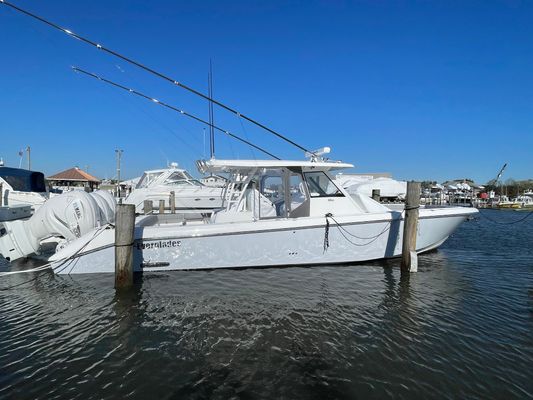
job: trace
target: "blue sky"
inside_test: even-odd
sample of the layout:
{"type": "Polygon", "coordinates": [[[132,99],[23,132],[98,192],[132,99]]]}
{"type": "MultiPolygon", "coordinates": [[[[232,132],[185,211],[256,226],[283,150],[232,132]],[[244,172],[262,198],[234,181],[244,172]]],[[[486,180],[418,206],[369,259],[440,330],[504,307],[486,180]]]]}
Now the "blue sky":
{"type": "MultiPolygon", "coordinates": [[[[533,179],[533,2],[507,1],[370,1],[366,2],[318,1],[263,2],[96,0],[91,2],[11,0],[15,4],[141,62],[205,93],[209,60],[214,60],[214,97],[312,149],[331,145],[333,158],[354,163],[358,172],[391,172],[396,178],[444,180],[469,176],[482,183],[494,177],[504,162],[510,163],[503,178],[533,179]]],[[[203,126],[157,106],[70,70],[73,64],[146,93],[207,119],[207,103],[172,85],[0,5],[0,136],[0,154],[9,166],[18,166],[18,150],[28,145],[32,146],[32,166],[48,175],[77,165],[102,178],[114,176],[116,148],[123,149],[123,177],[134,177],[146,169],[161,167],[173,160],[194,171],[194,160],[204,157],[203,126]]],[[[303,153],[230,114],[215,108],[215,123],[262,146],[281,157],[299,159],[303,153]]],[[[216,158],[262,158],[261,154],[217,134],[216,158]]]]}

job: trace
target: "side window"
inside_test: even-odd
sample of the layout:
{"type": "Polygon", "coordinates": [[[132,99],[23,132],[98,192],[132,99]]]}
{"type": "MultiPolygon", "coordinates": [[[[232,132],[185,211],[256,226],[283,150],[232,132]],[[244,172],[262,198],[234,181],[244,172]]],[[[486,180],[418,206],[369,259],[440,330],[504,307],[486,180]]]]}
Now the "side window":
{"type": "Polygon", "coordinates": [[[281,176],[268,176],[263,179],[262,184],[261,191],[263,195],[268,198],[271,202],[275,203],[279,200],[283,199],[283,181],[281,176]]]}
{"type": "Polygon", "coordinates": [[[307,199],[307,193],[305,189],[305,185],[303,181],[302,175],[298,173],[292,173],[290,179],[290,191],[292,203],[293,203],[291,209],[295,209],[297,207],[307,199]]]}
{"type": "Polygon", "coordinates": [[[344,196],[337,186],[333,182],[324,172],[320,171],[314,172],[307,172],[304,174],[309,187],[310,197],[325,197],[344,196]]]}

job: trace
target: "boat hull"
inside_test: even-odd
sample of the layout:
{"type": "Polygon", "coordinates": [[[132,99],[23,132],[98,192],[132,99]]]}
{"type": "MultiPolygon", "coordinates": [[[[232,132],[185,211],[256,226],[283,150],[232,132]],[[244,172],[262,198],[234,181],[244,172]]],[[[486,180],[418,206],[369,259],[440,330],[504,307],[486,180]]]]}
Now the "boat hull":
{"type": "MultiPolygon", "coordinates": [[[[325,218],[281,219],[241,223],[159,227],[138,227],[135,234],[134,255],[134,271],[158,271],[263,267],[302,265],[350,263],[398,257],[401,253],[403,230],[403,220],[399,212],[359,216],[351,216],[328,218],[329,229],[325,218]]],[[[54,271],[59,274],[98,273],[114,273],[114,229],[106,229],[78,240],[55,254],[51,260],[54,271]]],[[[457,227],[469,216],[478,211],[474,209],[454,209],[421,210],[417,236],[417,252],[424,252],[440,246],[457,227]]]]}

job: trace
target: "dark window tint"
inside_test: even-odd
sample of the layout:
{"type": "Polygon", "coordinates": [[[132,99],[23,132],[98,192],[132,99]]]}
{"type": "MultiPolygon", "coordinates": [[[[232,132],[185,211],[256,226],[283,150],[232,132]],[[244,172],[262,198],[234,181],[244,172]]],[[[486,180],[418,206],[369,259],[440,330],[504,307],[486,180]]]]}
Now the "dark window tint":
{"type": "Polygon", "coordinates": [[[0,176],[12,187],[14,191],[33,192],[45,192],[46,190],[44,175],[42,173],[13,168],[4,167],[0,169],[0,176]]]}

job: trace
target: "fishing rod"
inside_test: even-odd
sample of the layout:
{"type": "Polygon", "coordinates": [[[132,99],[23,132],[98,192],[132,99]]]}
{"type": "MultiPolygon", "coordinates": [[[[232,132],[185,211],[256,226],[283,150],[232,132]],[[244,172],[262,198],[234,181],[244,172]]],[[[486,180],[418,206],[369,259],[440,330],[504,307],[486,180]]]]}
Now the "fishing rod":
{"type": "Polygon", "coordinates": [[[260,151],[275,159],[279,160],[279,158],[266,150],[234,134],[213,124],[185,111],[135,90],[112,81],[90,72],[84,70],[78,67],[73,66],[72,69],[76,72],[84,74],[91,77],[138,96],[188,117],[208,126],[225,134],[260,151]]]}
{"type": "Polygon", "coordinates": [[[224,104],[214,99],[209,95],[205,95],[189,86],[182,83],[166,75],[121,54],[115,51],[105,47],[85,37],[81,36],[46,19],[23,9],[5,0],[0,0],[0,4],[3,4],[23,14],[39,21],[70,36],[118,58],[122,60],[138,67],[154,75],[207,100],[212,103],[234,114],[240,118],[242,118],[272,134],[303,151],[314,155],[314,153],[281,134],[255,120],[224,104]]]}

